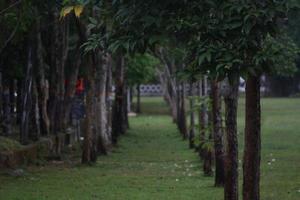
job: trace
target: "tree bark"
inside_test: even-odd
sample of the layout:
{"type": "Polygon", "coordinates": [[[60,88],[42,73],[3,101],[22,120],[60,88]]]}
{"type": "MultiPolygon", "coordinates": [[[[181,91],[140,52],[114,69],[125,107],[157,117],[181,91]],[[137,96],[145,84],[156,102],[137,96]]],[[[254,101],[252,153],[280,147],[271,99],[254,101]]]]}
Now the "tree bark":
{"type": "Polygon", "coordinates": [[[189,93],[190,101],[190,122],[189,139],[189,146],[192,150],[195,146],[194,142],[195,136],[195,116],[194,107],[193,90],[193,83],[190,83],[189,93]]]}
{"type": "Polygon", "coordinates": [[[68,78],[68,83],[66,88],[64,100],[63,125],[63,129],[66,129],[70,121],[70,116],[72,104],[75,96],[76,90],[76,85],[78,78],[79,71],[82,59],[81,58],[81,50],[80,48],[83,42],[79,41],[76,49],[75,56],[75,60],[73,64],[72,63],[73,67],[70,74],[68,78]]]}
{"type": "Polygon", "coordinates": [[[239,82],[238,77],[234,84],[229,86],[224,96],[225,105],[225,109],[226,139],[226,143],[225,166],[225,185],[224,192],[225,200],[238,200],[238,148],[237,125],[237,116],[238,96],[238,92],[239,82]]]}
{"type": "Polygon", "coordinates": [[[246,110],[245,133],[245,143],[243,163],[243,200],[260,200],[260,172],[261,150],[261,125],[260,121],[261,119],[260,96],[260,77],[250,75],[246,82],[246,110]]]}
{"type": "Polygon", "coordinates": [[[96,63],[95,58],[90,58],[90,62],[87,70],[88,70],[87,76],[86,78],[87,82],[87,86],[86,88],[87,92],[86,101],[86,116],[84,120],[84,129],[85,127],[84,135],[83,148],[82,157],[82,161],[80,161],[84,164],[90,164],[94,162],[96,162],[97,156],[97,150],[96,143],[97,139],[95,138],[94,125],[95,127],[94,120],[94,107],[95,85],[95,75],[96,63]]]}
{"type": "Polygon", "coordinates": [[[137,92],[137,102],[136,113],[141,113],[141,104],[140,97],[141,99],[140,94],[140,84],[138,84],[136,88],[137,92]]]}
{"type": "MultiPolygon", "coordinates": [[[[129,87],[128,85],[127,94],[127,114],[131,112],[132,110],[132,106],[131,95],[132,91],[131,93],[132,90],[132,87],[129,87]]],[[[129,121],[128,123],[128,128],[129,126],[129,121]]]]}
{"type": "Polygon", "coordinates": [[[16,99],[15,95],[16,89],[16,81],[15,79],[11,79],[9,84],[10,96],[10,111],[12,119],[12,123],[13,125],[15,121],[14,119],[15,115],[14,117],[16,105],[16,99]]]}
{"type": "Polygon", "coordinates": [[[51,132],[56,134],[62,130],[63,126],[63,118],[64,114],[63,113],[65,90],[65,65],[67,58],[69,49],[68,48],[69,23],[68,17],[63,20],[60,20],[59,13],[56,9],[54,13],[53,37],[54,47],[52,58],[52,62],[51,71],[52,69],[51,78],[51,83],[50,83],[52,87],[50,91],[50,110],[51,132]]]}
{"type": "Polygon", "coordinates": [[[173,120],[174,124],[178,122],[178,109],[179,105],[178,100],[179,98],[178,93],[178,89],[177,84],[172,86],[168,86],[176,83],[174,81],[170,81],[171,78],[172,80],[172,77],[168,77],[169,73],[166,73],[167,69],[166,70],[167,66],[165,64],[165,68],[164,71],[161,71],[157,69],[157,73],[159,77],[160,82],[164,98],[167,103],[170,107],[173,120]],[[169,88],[173,88],[173,91],[171,95],[169,88]]]}
{"type": "Polygon", "coordinates": [[[0,120],[2,123],[3,111],[3,85],[2,80],[3,82],[3,74],[0,70],[0,120]]]}
{"type": "Polygon", "coordinates": [[[124,75],[123,76],[123,105],[122,109],[124,121],[123,126],[124,131],[123,134],[125,134],[127,130],[128,128],[129,130],[129,120],[128,115],[129,109],[128,111],[128,106],[130,102],[128,102],[128,91],[129,89],[127,77],[128,76],[127,71],[127,69],[126,60],[124,56],[123,71],[124,75]]]}
{"type": "Polygon", "coordinates": [[[203,149],[203,167],[204,175],[208,176],[212,176],[213,174],[212,166],[213,160],[213,132],[212,128],[213,124],[213,114],[211,109],[208,109],[207,112],[207,123],[208,135],[209,133],[208,138],[205,138],[203,149]]]}
{"type": "Polygon", "coordinates": [[[181,83],[180,86],[179,102],[180,106],[179,111],[179,117],[178,122],[180,125],[181,131],[183,138],[184,139],[188,139],[188,131],[186,117],[186,112],[185,95],[185,87],[184,83],[181,83]]]}
{"type": "Polygon", "coordinates": [[[123,104],[122,111],[124,120],[123,127],[124,131],[123,134],[125,134],[127,130],[128,128],[129,130],[129,124],[128,111],[129,113],[128,106],[129,102],[128,101],[128,91],[129,87],[128,89],[127,78],[126,65],[124,65],[124,83],[123,88],[124,86],[123,93],[123,104]]]}
{"type": "Polygon", "coordinates": [[[87,91],[86,108],[86,116],[84,122],[85,131],[84,134],[83,150],[82,155],[82,163],[84,164],[88,164],[92,163],[93,157],[93,136],[92,123],[93,97],[93,93],[90,88],[88,92],[87,91]]]}
{"type": "Polygon", "coordinates": [[[205,136],[207,124],[207,105],[205,105],[205,99],[207,95],[207,88],[206,90],[207,84],[206,77],[204,77],[201,81],[199,86],[200,88],[199,94],[201,98],[201,105],[199,113],[199,125],[200,137],[199,154],[200,158],[204,160],[205,156],[204,153],[203,146],[205,142],[205,136]]]}
{"type": "Polygon", "coordinates": [[[176,111],[177,109],[176,116],[177,114],[176,119],[176,123],[180,133],[183,137],[183,139],[185,139],[183,133],[182,128],[182,124],[180,123],[181,113],[181,90],[180,86],[181,87],[177,79],[176,84],[176,94],[177,92],[176,99],[176,111]]]}
{"type": "Polygon", "coordinates": [[[37,89],[37,87],[35,79],[33,79],[32,84],[32,106],[30,114],[31,121],[30,125],[30,133],[29,135],[31,140],[36,141],[38,141],[40,137],[41,133],[40,126],[40,118],[39,103],[37,89]]]}
{"type": "Polygon", "coordinates": [[[205,176],[211,176],[213,175],[212,166],[213,154],[211,149],[209,148],[207,148],[203,150],[204,157],[203,170],[205,176]]]}
{"type": "Polygon", "coordinates": [[[107,128],[106,126],[107,134],[109,139],[109,143],[111,146],[112,142],[112,99],[113,101],[112,94],[112,58],[110,54],[107,54],[107,66],[108,64],[107,71],[106,88],[106,100],[107,118],[107,128]]]}
{"type": "Polygon", "coordinates": [[[97,149],[98,153],[103,154],[107,154],[107,148],[110,144],[107,131],[107,114],[106,95],[107,71],[108,63],[107,56],[103,55],[101,59],[102,59],[96,73],[96,85],[97,93],[96,91],[97,98],[96,119],[98,119],[96,122],[96,126],[98,130],[97,133],[97,149]]]}
{"type": "Polygon", "coordinates": [[[124,125],[125,121],[124,116],[123,110],[124,112],[124,107],[123,109],[125,99],[124,98],[124,65],[125,63],[123,55],[119,55],[117,58],[115,76],[115,99],[113,109],[112,130],[112,141],[114,145],[115,143],[116,145],[118,136],[125,133],[124,125]]]}
{"type": "Polygon", "coordinates": [[[38,100],[40,113],[40,117],[41,135],[49,135],[50,133],[50,122],[47,109],[48,104],[49,92],[49,85],[45,75],[45,66],[44,59],[42,54],[43,50],[43,46],[42,42],[41,33],[40,21],[38,20],[37,19],[36,36],[36,58],[36,69],[37,83],[38,100]]]}
{"type": "Polygon", "coordinates": [[[80,23],[80,21],[78,24],[78,19],[76,19],[77,24],[77,28],[78,38],[77,45],[74,56],[75,58],[73,64],[73,68],[68,78],[68,82],[65,93],[64,104],[64,111],[63,128],[66,129],[68,125],[70,117],[71,108],[73,103],[76,91],[76,85],[78,78],[79,70],[82,63],[82,51],[81,47],[86,40],[86,36],[84,31],[85,27],[83,27],[80,23]]]}
{"type": "Polygon", "coordinates": [[[16,120],[17,125],[20,125],[21,124],[22,112],[22,98],[23,82],[25,82],[19,79],[17,81],[17,95],[16,110],[17,108],[16,115],[17,115],[16,120]]]}
{"type": "MultiPolygon", "coordinates": [[[[0,121],[2,124],[3,117],[3,89],[2,80],[3,80],[2,76],[2,72],[0,70],[0,121]]],[[[1,135],[3,134],[1,130],[0,135],[1,135]]],[[[2,125],[1,123],[0,126],[2,126],[2,125]]],[[[1,128],[3,127],[0,127],[1,128]]]]}
{"type": "Polygon", "coordinates": [[[219,84],[216,80],[212,80],[211,83],[212,110],[213,134],[214,143],[215,159],[215,186],[223,186],[225,181],[224,178],[225,174],[224,169],[224,157],[223,136],[222,124],[221,103],[221,99],[219,89],[219,84]]]}
{"type": "Polygon", "coordinates": [[[23,91],[22,94],[22,113],[21,117],[20,134],[20,139],[22,144],[28,144],[29,140],[28,142],[29,120],[29,115],[30,113],[32,100],[31,100],[33,75],[32,62],[32,48],[30,47],[28,51],[28,61],[25,78],[23,91]]]}
{"type": "Polygon", "coordinates": [[[172,115],[174,124],[175,123],[177,123],[177,125],[180,125],[179,122],[180,111],[179,108],[180,107],[179,102],[180,97],[179,94],[178,87],[178,83],[174,77],[172,75],[178,66],[175,65],[175,61],[173,58],[169,58],[167,50],[163,48],[159,48],[158,51],[153,52],[155,53],[155,54],[161,61],[164,65],[164,71],[157,70],[158,72],[159,78],[161,83],[164,96],[171,108],[172,115]]]}
{"type": "Polygon", "coordinates": [[[56,117],[55,115],[56,122],[55,122],[57,130],[58,131],[62,131],[63,129],[64,109],[65,86],[65,64],[67,59],[68,53],[68,40],[69,28],[68,19],[67,17],[64,21],[60,22],[59,23],[59,33],[58,37],[63,41],[58,41],[60,42],[57,47],[58,49],[57,55],[56,55],[58,59],[57,68],[57,83],[58,89],[57,87],[58,92],[58,96],[57,97],[58,103],[56,111],[56,117]]]}
{"type": "Polygon", "coordinates": [[[2,104],[3,110],[2,122],[3,134],[4,136],[8,136],[12,134],[12,120],[11,111],[10,94],[10,90],[8,81],[4,81],[7,82],[3,84],[2,99],[3,106],[2,104]]]}

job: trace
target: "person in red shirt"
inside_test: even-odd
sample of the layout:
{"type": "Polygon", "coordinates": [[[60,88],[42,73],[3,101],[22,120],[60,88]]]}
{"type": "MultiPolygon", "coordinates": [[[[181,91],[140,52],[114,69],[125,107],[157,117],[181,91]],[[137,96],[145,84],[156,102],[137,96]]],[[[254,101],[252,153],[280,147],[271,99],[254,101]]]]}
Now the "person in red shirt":
{"type": "Polygon", "coordinates": [[[84,79],[83,78],[79,78],[77,81],[76,86],[76,95],[80,96],[83,95],[84,91],[84,79]]]}

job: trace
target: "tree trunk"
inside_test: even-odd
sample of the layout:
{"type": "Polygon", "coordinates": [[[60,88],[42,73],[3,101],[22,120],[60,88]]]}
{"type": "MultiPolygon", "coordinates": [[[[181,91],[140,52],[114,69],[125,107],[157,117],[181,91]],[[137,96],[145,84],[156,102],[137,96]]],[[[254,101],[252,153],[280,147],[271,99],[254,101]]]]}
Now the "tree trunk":
{"type": "Polygon", "coordinates": [[[29,140],[28,142],[29,120],[29,116],[31,108],[31,104],[32,100],[31,101],[32,87],[33,76],[32,61],[32,50],[33,49],[29,48],[28,52],[28,61],[25,78],[23,91],[22,94],[22,113],[21,117],[20,134],[20,139],[22,144],[28,144],[29,140]]]}
{"type": "Polygon", "coordinates": [[[213,175],[212,166],[212,159],[213,161],[212,154],[213,154],[211,150],[207,149],[204,149],[203,153],[204,155],[205,160],[204,158],[203,169],[203,171],[205,176],[211,176],[213,175]]]}
{"type": "Polygon", "coordinates": [[[126,80],[126,78],[124,79],[125,81],[124,87],[123,100],[124,98],[123,105],[123,116],[124,120],[123,129],[126,130],[122,133],[125,134],[127,130],[128,128],[129,130],[129,125],[128,110],[128,102],[129,104],[128,100],[127,95],[128,97],[128,88],[126,80]]]}
{"type": "Polygon", "coordinates": [[[49,85],[47,79],[46,81],[45,72],[45,66],[44,59],[42,54],[43,50],[43,47],[41,35],[40,21],[38,20],[37,19],[36,40],[36,64],[37,84],[38,100],[40,113],[40,117],[41,135],[49,135],[50,133],[50,122],[47,109],[48,104],[49,92],[49,85]]]}
{"type": "MultiPolygon", "coordinates": [[[[127,114],[131,112],[132,110],[132,105],[131,96],[131,92],[132,88],[130,87],[128,87],[127,94],[127,114]]],[[[129,123],[128,126],[129,128],[129,123]]]]}
{"type": "Polygon", "coordinates": [[[2,80],[3,82],[3,76],[1,75],[3,75],[1,71],[0,72],[0,122],[2,122],[3,112],[3,85],[2,80]]]}
{"type": "Polygon", "coordinates": [[[38,86],[37,85],[38,89],[39,99],[38,99],[40,114],[40,121],[41,131],[41,135],[48,136],[50,133],[50,120],[48,114],[47,108],[49,95],[49,84],[47,80],[45,79],[40,79],[38,86]]]}
{"type": "Polygon", "coordinates": [[[19,79],[18,81],[17,79],[17,95],[16,110],[17,108],[16,115],[17,115],[16,120],[17,125],[20,125],[21,124],[22,112],[22,98],[23,82],[25,81],[23,81],[19,79]]]}
{"type": "Polygon", "coordinates": [[[183,83],[181,84],[180,85],[180,96],[179,100],[180,106],[179,115],[179,119],[178,123],[180,124],[182,134],[184,139],[188,139],[188,131],[186,117],[186,112],[185,95],[185,84],[183,83]]]}
{"type": "Polygon", "coordinates": [[[181,87],[178,81],[176,81],[176,94],[177,92],[176,99],[176,111],[177,109],[176,115],[177,115],[176,117],[177,121],[176,119],[177,126],[180,132],[180,133],[183,137],[184,138],[183,132],[182,129],[182,124],[180,123],[181,113],[181,90],[180,86],[181,87]]]}
{"type": "Polygon", "coordinates": [[[234,84],[230,86],[228,84],[228,89],[224,97],[225,104],[225,108],[226,138],[226,142],[225,167],[225,188],[224,190],[225,200],[238,200],[238,148],[237,125],[237,116],[238,96],[238,92],[239,82],[238,77],[234,84]]]}
{"type": "Polygon", "coordinates": [[[133,95],[134,91],[132,85],[130,88],[130,89],[129,97],[130,101],[131,106],[133,102],[133,95]]]}
{"type": "Polygon", "coordinates": [[[114,145],[115,143],[116,145],[118,136],[125,133],[124,124],[125,122],[123,110],[124,111],[123,105],[124,106],[124,78],[124,59],[123,55],[119,55],[117,59],[116,65],[115,78],[115,99],[113,109],[112,131],[112,141],[114,145]]]}
{"type": "Polygon", "coordinates": [[[167,50],[163,48],[161,48],[157,50],[159,51],[154,52],[155,54],[161,61],[164,65],[164,71],[157,70],[162,87],[163,93],[166,100],[169,105],[170,105],[173,119],[173,122],[178,124],[179,125],[179,115],[180,110],[178,110],[179,106],[179,102],[178,83],[174,77],[173,76],[174,71],[176,71],[176,69],[175,60],[171,58],[169,58],[167,50]]]}
{"type": "Polygon", "coordinates": [[[107,71],[106,88],[106,100],[107,118],[107,128],[106,126],[107,134],[109,139],[109,143],[111,146],[112,140],[112,99],[113,101],[112,92],[112,59],[110,54],[107,54],[107,66],[108,64],[107,71]]]}
{"type": "Polygon", "coordinates": [[[57,55],[56,55],[58,59],[57,68],[57,83],[58,89],[57,87],[58,93],[57,100],[58,100],[57,104],[56,117],[55,116],[56,121],[55,123],[57,131],[62,131],[63,127],[64,112],[64,107],[65,87],[65,64],[67,59],[68,53],[68,28],[69,30],[68,23],[68,19],[67,17],[64,21],[60,22],[59,23],[59,38],[63,40],[58,42],[60,42],[57,47],[58,49],[57,55]]]}
{"type": "Polygon", "coordinates": [[[123,72],[124,70],[123,85],[124,89],[123,90],[123,107],[122,109],[124,120],[123,128],[124,130],[123,134],[125,134],[127,130],[128,128],[129,130],[129,124],[128,111],[129,113],[128,106],[129,102],[128,101],[128,91],[129,89],[127,77],[127,67],[125,57],[124,59],[124,67],[123,72]]]}
{"type": "Polygon", "coordinates": [[[193,83],[190,83],[189,93],[190,101],[190,122],[189,139],[189,146],[192,150],[195,146],[194,142],[195,136],[195,116],[194,107],[193,90],[193,83]]]}
{"type": "Polygon", "coordinates": [[[90,58],[91,63],[90,61],[87,71],[88,70],[87,76],[86,78],[87,82],[87,86],[86,88],[87,92],[86,101],[86,116],[84,120],[84,129],[85,127],[84,136],[83,146],[82,159],[82,163],[85,164],[90,164],[96,161],[97,155],[96,144],[96,140],[94,132],[95,124],[93,123],[94,121],[94,106],[95,84],[95,75],[96,63],[95,58],[90,58]]]}
{"type": "Polygon", "coordinates": [[[141,99],[140,94],[140,84],[138,84],[136,88],[137,92],[137,102],[136,109],[136,113],[141,113],[141,104],[140,97],[141,99]]]}
{"type": "MultiPolygon", "coordinates": [[[[87,93],[86,104],[86,116],[84,122],[84,129],[85,127],[84,136],[83,148],[82,157],[82,163],[84,164],[88,164],[92,163],[93,157],[93,138],[92,121],[93,99],[93,93],[91,88],[89,88],[87,93]]],[[[88,86],[91,87],[91,84],[88,86]]]]}
{"type": "Polygon", "coordinates": [[[2,104],[3,110],[2,124],[3,130],[3,134],[4,136],[8,136],[12,134],[12,120],[11,111],[10,94],[10,90],[9,86],[8,81],[4,81],[7,82],[3,84],[2,98],[3,106],[2,104]]]}
{"type": "Polygon", "coordinates": [[[207,123],[208,135],[209,133],[208,138],[205,138],[205,140],[203,148],[203,156],[204,154],[203,161],[204,162],[203,165],[204,175],[208,176],[212,176],[213,174],[212,166],[213,160],[213,142],[212,144],[213,138],[213,132],[212,128],[213,122],[213,114],[211,109],[208,109],[207,114],[207,123]]]}
{"type": "Polygon", "coordinates": [[[60,21],[59,13],[56,9],[54,12],[53,38],[54,46],[53,59],[51,69],[52,70],[51,86],[52,86],[50,96],[50,110],[51,132],[56,134],[62,130],[63,126],[63,119],[64,113],[63,113],[65,90],[65,64],[67,59],[68,53],[68,40],[69,28],[68,17],[60,21]]]}
{"type": "Polygon", "coordinates": [[[200,140],[199,151],[199,155],[201,159],[204,159],[205,155],[204,154],[203,146],[205,142],[205,136],[207,124],[207,105],[205,105],[205,99],[207,95],[207,88],[206,90],[207,84],[206,77],[204,77],[201,81],[199,86],[200,88],[199,94],[201,98],[201,107],[199,113],[199,122],[200,140]]]}
{"type": "Polygon", "coordinates": [[[205,176],[211,176],[213,175],[212,166],[213,154],[211,149],[209,148],[205,148],[203,151],[204,156],[203,171],[205,176]]]}
{"type": "Polygon", "coordinates": [[[40,128],[40,118],[39,103],[38,98],[37,87],[35,79],[33,79],[32,84],[32,106],[30,115],[31,120],[30,127],[30,133],[29,135],[31,140],[36,141],[38,141],[40,137],[41,133],[40,128]]]}
{"type": "Polygon", "coordinates": [[[217,81],[213,80],[211,83],[212,110],[213,134],[214,143],[215,159],[215,186],[223,186],[224,184],[224,172],[224,156],[223,137],[222,124],[221,103],[221,99],[219,89],[219,84],[217,81]]]}
{"type": "Polygon", "coordinates": [[[69,122],[72,105],[75,96],[76,90],[76,85],[78,78],[79,71],[82,61],[82,51],[81,47],[84,42],[86,41],[86,37],[83,32],[83,27],[80,26],[80,24],[76,24],[79,26],[77,26],[78,38],[77,45],[74,56],[75,58],[73,63],[71,64],[74,66],[68,78],[68,82],[65,93],[64,105],[64,109],[63,128],[66,129],[67,127],[69,122]]]}
{"type": "Polygon", "coordinates": [[[96,91],[97,97],[97,105],[96,112],[97,110],[96,117],[97,121],[96,122],[96,126],[98,130],[97,133],[97,149],[98,153],[103,154],[107,154],[107,148],[110,144],[107,131],[107,114],[106,99],[106,95],[107,71],[108,63],[107,56],[102,56],[102,61],[96,73],[96,85],[97,93],[96,91]]]}
{"type": "Polygon", "coordinates": [[[245,133],[245,143],[243,165],[243,200],[260,200],[260,171],[261,149],[261,126],[260,122],[261,118],[260,97],[260,77],[250,75],[246,82],[246,110],[245,133]]]}
{"type": "Polygon", "coordinates": [[[70,121],[70,116],[72,105],[76,91],[76,85],[78,78],[79,69],[81,64],[81,48],[80,50],[81,42],[77,47],[75,55],[75,60],[73,64],[74,67],[73,68],[71,71],[71,73],[68,78],[68,83],[66,89],[64,100],[63,125],[63,129],[66,129],[70,121]]]}
{"type": "MultiPolygon", "coordinates": [[[[170,73],[166,73],[159,70],[157,70],[164,98],[167,103],[170,107],[173,120],[174,124],[178,122],[179,109],[178,111],[179,103],[178,99],[179,99],[178,93],[178,89],[177,84],[172,86],[168,86],[174,84],[174,81],[170,81],[170,79],[173,78],[168,76],[169,74],[170,73]],[[173,88],[173,91],[171,95],[169,88],[173,88]]],[[[164,67],[167,68],[166,66],[164,67]]],[[[167,71],[166,69],[164,70],[167,71]]]]}
{"type": "Polygon", "coordinates": [[[15,95],[16,89],[16,81],[15,79],[11,79],[9,84],[10,96],[10,111],[12,119],[12,124],[14,124],[15,120],[14,122],[14,117],[16,105],[16,99],[15,95]]]}

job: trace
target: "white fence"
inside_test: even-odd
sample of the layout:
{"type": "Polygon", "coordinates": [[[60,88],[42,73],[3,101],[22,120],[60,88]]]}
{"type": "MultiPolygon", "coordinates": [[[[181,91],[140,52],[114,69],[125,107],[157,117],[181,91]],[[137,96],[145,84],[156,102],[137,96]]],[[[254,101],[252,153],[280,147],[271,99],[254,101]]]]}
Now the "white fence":
{"type": "Polygon", "coordinates": [[[146,85],[141,85],[140,88],[141,96],[162,96],[163,94],[161,87],[161,85],[157,84],[148,84],[146,85]]]}
{"type": "MultiPolygon", "coordinates": [[[[163,92],[160,84],[149,84],[145,85],[142,85],[140,86],[141,96],[162,96],[163,94],[163,92]]],[[[239,91],[241,92],[245,92],[245,82],[242,78],[240,81],[239,91]]],[[[265,92],[266,89],[264,85],[262,85],[261,88],[261,92],[265,92]]],[[[189,85],[186,85],[186,93],[189,89],[189,85]]],[[[209,88],[208,89],[209,91],[209,88]]]]}

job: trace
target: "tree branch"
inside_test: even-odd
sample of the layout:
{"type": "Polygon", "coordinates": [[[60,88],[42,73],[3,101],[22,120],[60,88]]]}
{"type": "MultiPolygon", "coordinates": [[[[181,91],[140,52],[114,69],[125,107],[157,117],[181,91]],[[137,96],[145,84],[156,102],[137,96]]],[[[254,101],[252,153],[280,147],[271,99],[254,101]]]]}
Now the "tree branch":
{"type": "Polygon", "coordinates": [[[7,11],[8,10],[14,7],[15,6],[16,6],[22,2],[22,0],[19,0],[17,1],[6,8],[0,11],[0,15],[1,15],[7,11]]]}
{"type": "Polygon", "coordinates": [[[13,38],[16,33],[18,29],[20,24],[20,20],[18,20],[18,22],[14,29],[7,40],[6,40],[4,44],[1,48],[0,51],[0,56],[2,53],[9,43],[13,38]]]}

